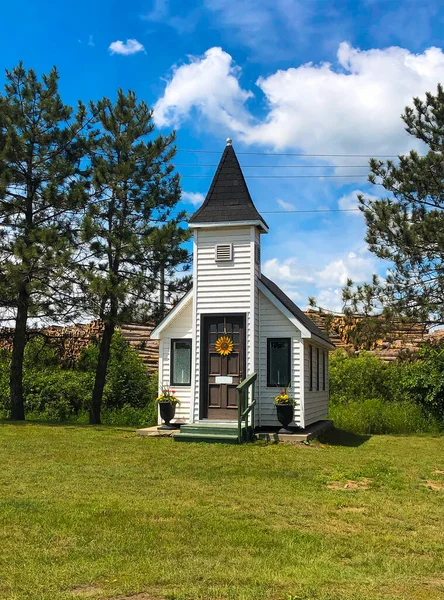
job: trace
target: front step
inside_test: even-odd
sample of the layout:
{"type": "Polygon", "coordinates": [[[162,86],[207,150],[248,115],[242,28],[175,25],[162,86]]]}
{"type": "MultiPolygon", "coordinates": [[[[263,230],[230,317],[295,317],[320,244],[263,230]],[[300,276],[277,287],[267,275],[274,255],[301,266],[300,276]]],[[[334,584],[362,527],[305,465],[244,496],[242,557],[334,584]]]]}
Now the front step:
{"type": "MultiPolygon", "coordinates": [[[[235,444],[239,444],[238,433],[238,429],[237,425],[230,423],[216,423],[206,422],[204,423],[182,424],[179,432],[173,435],[175,441],[186,442],[206,442],[235,444]]],[[[247,431],[243,425],[242,430],[243,440],[247,439],[247,431]]],[[[251,438],[250,427],[248,433],[251,438]]]]}

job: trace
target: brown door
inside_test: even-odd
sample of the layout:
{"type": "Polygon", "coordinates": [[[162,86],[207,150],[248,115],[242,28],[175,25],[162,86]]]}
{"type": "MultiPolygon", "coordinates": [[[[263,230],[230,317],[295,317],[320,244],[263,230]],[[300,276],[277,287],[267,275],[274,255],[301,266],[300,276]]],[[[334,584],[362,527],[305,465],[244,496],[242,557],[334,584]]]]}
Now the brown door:
{"type": "Polygon", "coordinates": [[[206,359],[204,363],[204,390],[203,414],[204,418],[219,420],[237,420],[238,399],[236,388],[244,377],[244,316],[222,316],[220,317],[208,317],[204,319],[204,334],[206,359]],[[228,354],[220,353],[224,351],[228,354]]]}

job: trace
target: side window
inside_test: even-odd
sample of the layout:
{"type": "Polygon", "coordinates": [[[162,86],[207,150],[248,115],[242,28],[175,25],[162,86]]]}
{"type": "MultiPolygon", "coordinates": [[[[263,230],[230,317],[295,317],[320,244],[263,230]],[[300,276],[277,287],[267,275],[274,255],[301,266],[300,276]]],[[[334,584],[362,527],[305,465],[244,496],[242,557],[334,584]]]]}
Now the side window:
{"type": "Polygon", "coordinates": [[[284,388],[290,385],[291,377],[291,338],[269,338],[267,341],[267,387],[279,387],[284,388]]]}
{"type": "Polygon", "coordinates": [[[316,390],[319,391],[320,389],[320,352],[319,348],[316,348],[316,390]]]}
{"type": "Polygon", "coordinates": [[[322,374],[323,387],[323,391],[327,390],[326,389],[326,353],[324,350],[323,352],[322,370],[323,376],[322,374]]]}
{"type": "Polygon", "coordinates": [[[313,391],[313,348],[310,344],[309,349],[309,391],[313,391]]]}
{"type": "Polygon", "coordinates": [[[187,386],[191,385],[191,355],[192,341],[189,339],[173,339],[171,342],[171,362],[170,385],[181,386],[179,385],[187,386]]]}

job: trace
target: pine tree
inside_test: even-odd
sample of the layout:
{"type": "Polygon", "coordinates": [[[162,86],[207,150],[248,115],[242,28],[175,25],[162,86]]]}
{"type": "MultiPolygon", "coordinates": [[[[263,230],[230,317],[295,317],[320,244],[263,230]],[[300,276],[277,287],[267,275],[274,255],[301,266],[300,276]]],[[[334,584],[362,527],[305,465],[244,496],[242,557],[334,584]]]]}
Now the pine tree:
{"type": "Polygon", "coordinates": [[[73,237],[72,216],[85,200],[85,190],[79,163],[85,146],[81,133],[87,124],[85,107],[80,102],[75,115],[72,108],[62,103],[58,90],[58,74],[55,68],[39,80],[33,70],[26,71],[21,63],[6,74],[4,94],[0,96],[0,306],[13,312],[15,327],[10,378],[11,418],[25,419],[22,382],[23,362],[28,319],[33,317],[57,319],[66,308],[64,300],[70,296],[67,281],[63,277],[70,257],[73,237]]]}
{"type": "Polygon", "coordinates": [[[174,168],[171,161],[175,153],[174,134],[152,138],[154,127],[151,111],[144,102],[138,102],[133,91],[126,94],[119,90],[115,105],[107,97],[90,107],[96,117],[99,130],[91,155],[92,177],[91,197],[82,230],[83,239],[88,245],[87,253],[95,257],[84,263],[81,270],[82,284],[88,308],[104,321],[104,331],[101,339],[90,413],[90,423],[100,423],[100,415],[112,334],[119,323],[132,320],[134,316],[158,306],[162,270],[167,277],[182,265],[186,266],[189,259],[188,253],[181,244],[188,239],[188,232],[179,225],[186,215],[176,209],[181,192],[178,174],[173,174],[174,168]]]}
{"type": "Polygon", "coordinates": [[[389,261],[393,264],[385,281],[374,275],[372,282],[355,288],[350,280],[342,293],[349,310],[362,310],[368,314],[381,313],[387,321],[405,319],[418,321],[424,324],[444,324],[444,90],[439,84],[435,95],[427,93],[424,101],[414,97],[413,108],[407,107],[402,117],[407,132],[425,144],[427,150],[424,156],[412,150],[408,155],[399,157],[399,164],[371,159],[369,181],[381,184],[390,195],[382,199],[359,198],[360,207],[365,217],[367,228],[366,238],[370,251],[380,258],[389,261]]]}

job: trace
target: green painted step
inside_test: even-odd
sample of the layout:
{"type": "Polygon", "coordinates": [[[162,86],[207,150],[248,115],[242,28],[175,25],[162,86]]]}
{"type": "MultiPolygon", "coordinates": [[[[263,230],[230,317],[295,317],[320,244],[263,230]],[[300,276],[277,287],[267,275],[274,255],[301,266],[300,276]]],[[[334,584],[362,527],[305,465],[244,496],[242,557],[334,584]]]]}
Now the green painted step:
{"type": "Polygon", "coordinates": [[[178,433],[173,436],[174,440],[178,442],[195,442],[218,443],[237,444],[239,443],[237,435],[202,434],[194,433],[178,433]]]}
{"type": "MultiPolygon", "coordinates": [[[[214,442],[235,444],[239,444],[238,435],[238,424],[230,423],[203,422],[181,425],[180,431],[173,436],[175,441],[206,442],[214,442]]],[[[242,433],[244,440],[247,437],[244,423],[242,426],[242,433]]]]}
{"type": "Polygon", "coordinates": [[[216,425],[211,426],[195,424],[191,424],[189,425],[182,425],[180,429],[180,433],[192,433],[204,435],[238,435],[238,427],[234,426],[226,427],[228,426],[219,427],[216,425]]]}

